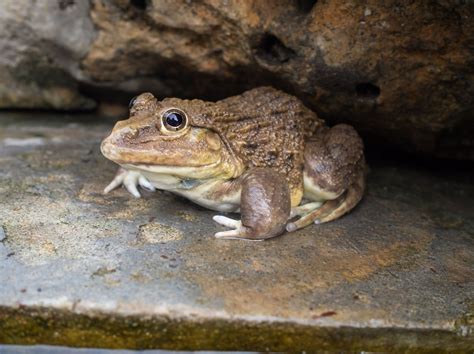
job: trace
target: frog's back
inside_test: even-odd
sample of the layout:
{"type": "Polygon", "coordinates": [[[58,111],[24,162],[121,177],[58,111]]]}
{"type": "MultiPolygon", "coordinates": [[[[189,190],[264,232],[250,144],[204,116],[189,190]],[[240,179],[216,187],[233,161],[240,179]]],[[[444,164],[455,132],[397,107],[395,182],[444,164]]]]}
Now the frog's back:
{"type": "Polygon", "coordinates": [[[193,118],[196,124],[216,130],[230,145],[248,167],[267,167],[275,169],[287,177],[291,190],[300,192],[302,181],[304,142],[324,123],[314,113],[303,105],[299,99],[271,87],[261,87],[246,92],[241,95],[227,98],[210,107],[210,110],[193,118]]]}

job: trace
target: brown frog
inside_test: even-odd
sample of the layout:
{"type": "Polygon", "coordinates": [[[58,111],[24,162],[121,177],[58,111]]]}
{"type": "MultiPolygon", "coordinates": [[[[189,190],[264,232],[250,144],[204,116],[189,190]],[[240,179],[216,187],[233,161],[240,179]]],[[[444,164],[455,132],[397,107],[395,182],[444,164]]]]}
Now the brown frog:
{"type": "Polygon", "coordinates": [[[150,93],[141,94],[130,102],[130,119],[117,122],[111,134],[102,143],[101,148],[103,155],[121,166],[115,178],[105,189],[105,193],[123,184],[133,196],[140,197],[137,186],[152,190],[156,188],[179,194],[207,208],[223,212],[240,212],[241,221],[218,215],[213,218],[218,223],[232,229],[216,233],[216,238],[261,240],[279,235],[285,231],[294,231],[310,224],[331,221],[350,211],[362,198],[365,186],[365,164],[362,141],[352,126],[341,124],[330,128],[296,98],[270,87],[261,87],[217,102],[169,98],[159,101],[150,93]]]}

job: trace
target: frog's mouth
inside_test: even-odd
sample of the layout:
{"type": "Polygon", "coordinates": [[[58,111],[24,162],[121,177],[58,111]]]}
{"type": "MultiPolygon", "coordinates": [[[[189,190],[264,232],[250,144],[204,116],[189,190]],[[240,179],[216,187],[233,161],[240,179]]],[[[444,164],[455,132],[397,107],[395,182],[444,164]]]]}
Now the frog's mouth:
{"type": "Polygon", "coordinates": [[[142,166],[171,167],[175,168],[182,167],[194,167],[201,168],[220,163],[222,159],[220,152],[210,153],[202,153],[190,151],[164,151],[160,153],[153,149],[139,149],[124,147],[120,147],[111,142],[106,138],[101,145],[101,153],[108,159],[119,164],[129,164],[137,166],[142,166]]]}
{"type": "Polygon", "coordinates": [[[221,167],[222,161],[220,160],[213,163],[197,166],[184,166],[162,165],[133,164],[127,163],[118,163],[124,168],[128,170],[135,170],[147,174],[174,176],[181,179],[206,179],[216,177],[222,175],[223,171],[221,167]]]}
{"type": "Polygon", "coordinates": [[[180,179],[207,179],[217,177],[232,177],[234,173],[233,169],[229,170],[232,164],[226,163],[226,157],[218,154],[213,161],[206,163],[202,162],[185,165],[186,161],[175,159],[172,161],[165,161],[161,160],[159,164],[141,160],[139,156],[145,154],[145,152],[138,152],[131,149],[118,148],[102,143],[101,148],[102,152],[105,157],[118,164],[128,170],[133,170],[144,173],[148,175],[162,175],[173,176],[180,179]]]}

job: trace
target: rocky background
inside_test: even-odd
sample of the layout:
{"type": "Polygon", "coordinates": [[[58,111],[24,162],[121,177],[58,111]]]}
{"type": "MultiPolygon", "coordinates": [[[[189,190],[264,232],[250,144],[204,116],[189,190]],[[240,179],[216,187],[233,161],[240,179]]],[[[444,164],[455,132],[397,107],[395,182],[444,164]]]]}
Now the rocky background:
{"type": "Polygon", "coordinates": [[[136,92],[151,91],[158,96],[193,97],[216,100],[259,85],[272,85],[296,95],[331,124],[346,122],[353,124],[367,140],[420,154],[447,158],[474,159],[474,1],[433,1],[250,0],[1,0],[0,8],[0,108],[30,109],[91,110],[105,102],[127,103],[136,92]]]}

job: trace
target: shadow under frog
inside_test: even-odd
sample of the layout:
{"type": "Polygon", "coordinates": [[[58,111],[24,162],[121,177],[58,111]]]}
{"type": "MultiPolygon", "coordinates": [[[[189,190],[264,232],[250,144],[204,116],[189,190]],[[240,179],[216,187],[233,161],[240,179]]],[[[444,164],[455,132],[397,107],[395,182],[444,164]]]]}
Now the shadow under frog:
{"type": "Polygon", "coordinates": [[[218,215],[213,220],[231,230],[216,233],[216,238],[262,240],[279,235],[286,231],[291,232],[310,224],[331,221],[350,211],[362,198],[365,187],[365,163],[362,140],[351,126],[341,124],[330,128],[296,98],[270,87],[260,87],[217,102],[169,98],[159,101],[150,93],[141,94],[130,102],[130,119],[117,122],[111,134],[102,142],[101,149],[104,156],[120,165],[117,175],[104,190],[105,194],[123,184],[133,196],[140,197],[137,186],[150,190],[161,189],[181,195],[207,208],[223,212],[240,212],[241,221],[218,215]]]}

